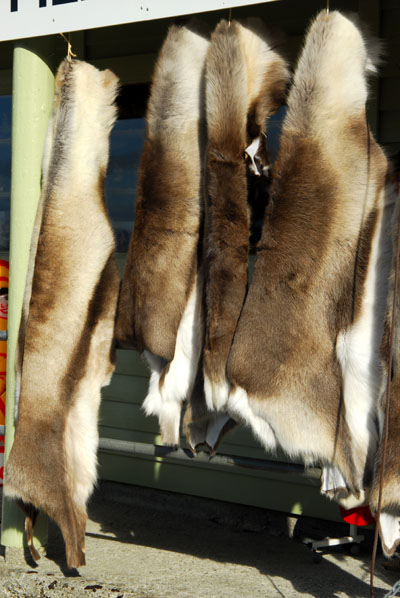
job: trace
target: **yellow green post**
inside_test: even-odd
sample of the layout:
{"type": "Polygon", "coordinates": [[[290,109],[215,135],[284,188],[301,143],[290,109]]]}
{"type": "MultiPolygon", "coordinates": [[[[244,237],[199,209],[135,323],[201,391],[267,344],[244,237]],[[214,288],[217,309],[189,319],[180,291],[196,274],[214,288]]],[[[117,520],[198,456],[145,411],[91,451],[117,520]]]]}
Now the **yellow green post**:
{"type": "MultiPolygon", "coordinates": [[[[7,368],[5,458],[5,464],[14,439],[15,365],[15,355],[29,256],[30,242],[37,206],[40,194],[41,168],[44,141],[54,93],[53,61],[54,57],[54,37],[44,37],[15,42],[13,68],[12,127],[11,213],[10,218],[10,267],[7,368]]],[[[3,499],[1,544],[7,547],[23,547],[24,521],[22,513],[13,500],[3,499]]],[[[45,544],[47,539],[47,519],[41,515],[36,527],[37,544],[45,544]]]]}

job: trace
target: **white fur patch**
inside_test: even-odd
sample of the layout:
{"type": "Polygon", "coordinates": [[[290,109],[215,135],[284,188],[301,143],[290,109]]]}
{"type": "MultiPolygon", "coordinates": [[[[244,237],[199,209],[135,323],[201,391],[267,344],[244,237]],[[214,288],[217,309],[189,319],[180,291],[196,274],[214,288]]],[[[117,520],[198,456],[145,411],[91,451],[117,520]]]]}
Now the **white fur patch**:
{"type": "Polygon", "coordinates": [[[277,449],[277,444],[275,435],[271,427],[265,419],[255,414],[249,404],[247,392],[242,387],[236,387],[230,394],[227,408],[229,413],[235,420],[240,421],[251,428],[256,437],[268,451],[277,449]]]}
{"type": "Polygon", "coordinates": [[[353,456],[361,460],[358,467],[367,459],[368,452],[375,453],[377,441],[377,431],[375,421],[377,402],[382,383],[382,376],[380,356],[380,347],[383,331],[383,324],[386,310],[387,284],[391,261],[391,248],[387,242],[383,250],[379,243],[383,243],[380,237],[388,238],[390,222],[391,206],[387,204],[379,217],[372,242],[369,264],[364,286],[360,315],[350,328],[338,334],[336,345],[336,354],[341,367],[346,418],[352,437],[352,442],[356,452],[353,456]]]}
{"type": "Polygon", "coordinates": [[[77,387],[74,391],[73,403],[66,420],[64,443],[66,454],[66,460],[68,464],[67,474],[70,479],[73,492],[73,499],[75,503],[84,506],[93,489],[97,475],[98,420],[98,414],[101,398],[101,387],[110,383],[112,368],[107,362],[99,361],[99,355],[103,354],[105,347],[108,347],[112,335],[113,319],[100,320],[92,335],[89,350],[89,358],[87,363],[85,376],[81,379],[77,387]]]}
{"type": "Polygon", "coordinates": [[[261,143],[261,136],[257,136],[252,142],[245,150],[245,152],[250,159],[251,163],[249,167],[249,169],[254,175],[259,176],[261,175],[256,164],[255,160],[255,156],[257,153],[261,143]]]}
{"type": "Polygon", "coordinates": [[[202,341],[202,322],[201,305],[202,277],[198,275],[193,289],[188,301],[178,329],[175,348],[174,359],[168,364],[163,360],[147,351],[143,352],[151,370],[151,374],[148,393],[143,404],[146,415],[154,415],[158,417],[163,441],[167,444],[179,444],[179,434],[181,410],[182,403],[191,393],[197,371],[202,341]],[[166,366],[168,370],[161,385],[160,379],[166,366]]]}
{"type": "Polygon", "coordinates": [[[93,384],[93,380],[83,380],[79,386],[79,390],[74,398],[74,404],[68,414],[65,431],[65,443],[68,466],[67,474],[71,479],[73,490],[73,499],[76,504],[85,505],[95,483],[97,472],[97,454],[98,438],[97,415],[101,397],[98,382],[93,384]]]}
{"type": "Polygon", "coordinates": [[[143,403],[143,409],[147,415],[153,415],[158,417],[163,442],[167,444],[179,444],[179,436],[181,409],[181,401],[177,400],[167,401],[163,399],[160,390],[160,378],[165,362],[156,356],[145,350],[144,355],[151,369],[151,373],[148,393],[143,403]]]}
{"type": "Polygon", "coordinates": [[[400,516],[395,516],[385,512],[381,512],[379,519],[379,524],[382,548],[386,556],[391,556],[395,550],[400,541],[400,516]]]}
{"type": "Polygon", "coordinates": [[[216,411],[224,410],[227,404],[229,395],[229,384],[226,379],[218,383],[213,382],[204,374],[204,388],[206,404],[210,411],[218,410],[216,411]]]}
{"type": "Polygon", "coordinates": [[[177,400],[181,401],[185,400],[191,391],[197,371],[202,341],[201,302],[202,279],[198,277],[188,301],[179,326],[176,341],[174,357],[170,364],[161,389],[162,400],[169,401],[177,400]]]}

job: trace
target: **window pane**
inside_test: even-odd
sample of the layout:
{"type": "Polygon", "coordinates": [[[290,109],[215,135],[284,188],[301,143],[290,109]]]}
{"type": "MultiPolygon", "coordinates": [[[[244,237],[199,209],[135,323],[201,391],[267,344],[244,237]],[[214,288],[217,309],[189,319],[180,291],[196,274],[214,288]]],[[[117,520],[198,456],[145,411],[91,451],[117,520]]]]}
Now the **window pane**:
{"type": "Polygon", "coordinates": [[[112,132],[110,142],[110,158],[105,187],[108,212],[116,235],[117,251],[127,252],[130,236],[133,228],[133,222],[135,215],[135,203],[138,180],[138,172],[140,157],[142,152],[145,130],[145,118],[140,118],[117,120],[112,132]]]}
{"type": "Polygon", "coordinates": [[[9,247],[10,208],[10,190],[11,168],[11,96],[0,96],[0,251],[8,251],[9,247]]]}

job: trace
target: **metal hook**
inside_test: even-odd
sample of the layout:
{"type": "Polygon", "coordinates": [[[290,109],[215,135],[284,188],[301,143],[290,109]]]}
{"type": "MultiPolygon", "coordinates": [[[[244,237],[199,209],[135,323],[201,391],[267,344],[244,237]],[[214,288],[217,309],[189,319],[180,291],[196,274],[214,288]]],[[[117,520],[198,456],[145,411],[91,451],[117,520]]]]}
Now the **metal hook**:
{"type": "Polygon", "coordinates": [[[232,8],[229,8],[228,23],[229,28],[231,24],[232,14],[232,8]]]}
{"type": "Polygon", "coordinates": [[[329,14],[329,8],[330,10],[329,4],[329,0],[326,0],[326,13],[329,14]]]}

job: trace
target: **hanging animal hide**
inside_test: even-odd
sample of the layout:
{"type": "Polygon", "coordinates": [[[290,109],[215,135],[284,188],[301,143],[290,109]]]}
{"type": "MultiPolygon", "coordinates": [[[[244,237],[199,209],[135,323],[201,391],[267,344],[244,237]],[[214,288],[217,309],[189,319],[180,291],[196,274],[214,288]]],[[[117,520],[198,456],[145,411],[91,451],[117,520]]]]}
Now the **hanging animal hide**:
{"type": "Polygon", "coordinates": [[[289,75],[284,59],[272,48],[273,43],[261,22],[255,19],[249,20],[245,23],[221,21],[213,33],[206,61],[206,110],[208,141],[206,165],[205,258],[206,324],[204,355],[204,385],[207,404],[210,410],[225,406],[228,397],[229,387],[226,380],[226,364],[247,288],[250,224],[247,192],[245,151],[250,159],[250,168],[257,173],[257,162],[261,162],[260,170],[268,167],[265,162],[264,139],[267,118],[279,108],[284,100],[289,75]]]}
{"type": "Polygon", "coordinates": [[[237,328],[227,367],[231,390],[226,408],[233,417],[250,426],[268,451],[280,447],[293,457],[300,457],[307,463],[318,461],[324,466],[323,491],[343,502],[348,507],[364,500],[364,489],[370,480],[377,439],[376,420],[376,402],[381,382],[379,351],[386,301],[387,275],[391,253],[381,249],[381,238],[384,222],[386,158],[374,140],[366,123],[367,73],[375,70],[376,49],[353,22],[336,11],[317,15],[308,33],[288,99],[288,111],[283,124],[279,155],[275,164],[270,193],[271,213],[265,220],[253,279],[237,328]]]}
{"type": "MultiPolygon", "coordinates": [[[[399,453],[400,427],[400,338],[399,334],[400,310],[400,284],[398,284],[395,311],[396,309],[393,344],[392,375],[390,389],[390,398],[387,445],[385,453],[385,461],[382,482],[382,489],[381,510],[378,522],[382,548],[386,556],[392,556],[400,542],[400,464],[399,453]]],[[[393,261],[388,298],[385,331],[382,344],[383,367],[384,371],[388,372],[390,338],[393,319],[392,314],[394,295],[394,279],[395,261],[400,211],[400,197],[395,194],[391,184],[388,184],[388,209],[393,214],[392,221],[392,230],[386,231],[386,239],[393,239],[393,261]],[[394,204],[395,208],[391,209],[394,204]]],[[[370,507],[373,514],[377,517],[379,498],[379,488],[381,483],[382,467],[382,460],[384,448],[384,423],[386,407],[386,392],[387,376],[384,376],[380,404],[380,422],[381,436],[376,463],[376,467],[370,500],[370,507]]]]}
{"type": "Polygon", "coordinates": [[[42,191],[34,229],[19,338],[17,373],[19,400],[15,439],[6,467],[5,494],[18,500],[26,515],[25,523],[28,542],[35,561],[39,556],[32,541],[34,523],[39,509],[43,509],[59,526],[65,539],[68,568],[85,565],[84,541],[86,518],[86,503],[96,479],[97,419],[101,387],[109,383],[114,366],[112,339],[120,276],[113,256],[115,247],[112,229],[106,212],[103,189],[109,149],[109,134],[116,118],[115,98],[119,80],[108,70],[101,72],[85,62],[64,60],[57,73],[55,101],[46,141],[43,162],[42,191]]]}
{"type": "Polygon", "coordinates": [[[202,215],[202,160],[204,144],[203,71],[209,41],[192,26],[174,26],[170,28],[156,65],[147,112],[147,131],[140,168],[135,227],[130,243],[120,298],[116,331],[117,338],[122,345],[133,347],[143,353],[151,369],[149,391],[144,403],[145,413],[158,416],[163,442],[167,444],[178,444],[182,401],[189,397],[194,383],[203,340],[202,323],[202,278],[200,266],[199,243],[202,215]]]}

